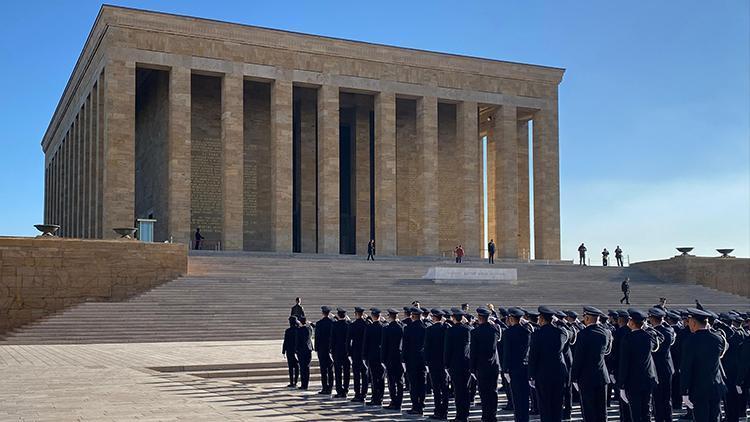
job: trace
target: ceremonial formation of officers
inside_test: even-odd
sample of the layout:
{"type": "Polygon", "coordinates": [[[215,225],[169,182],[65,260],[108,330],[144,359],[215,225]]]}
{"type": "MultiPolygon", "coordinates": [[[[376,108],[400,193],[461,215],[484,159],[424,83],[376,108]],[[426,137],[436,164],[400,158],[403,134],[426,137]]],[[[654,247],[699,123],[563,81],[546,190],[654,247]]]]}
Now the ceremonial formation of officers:
{"type": "Polygon", "coordinates": [[[574,311],[558,311],[542,305],[536,309],[479,307],[470,315],[467,304],[448,310],[422,308],[417,301],[403,309],[403,319],[397,309],[368,309],[355,306],[353,320],[344,308],[321,307],[322,318],[314,323],[307,322],[298,297],[284,337],[282,352],[288,360],[290,388],[308,389],[312,351],[317,352],[322,388],[319,394],[347,399],[351,383],[355,392],[351,401],[401,412],[405,387],[409,393],[409,415],[424,415],[426,394],[434,398],[433,420],[447,420],[451,399],[455,410],[455,421],[466,421],[478,395],[483,421],[497,421],[498,382],[509,400],[504,410],[513,411],[515,422],[527,422],[533,413],[543,422],[555,422],[570,419],[573,402],[580,402],[583,421],[607,421],[607,409],[614,403],[623,422],[672,421],[674,412],[688,409],[679,419],[718,422],[723,412],[725,422],[734,422],[745,418],[750,380],[750,313],[729,312],[718,315],[701,307],[678,310],[667,310],[664,300],[646,312],[633,308],[605,313],[592,306],[583,306],[582,318],[574,311]],[[386,379],[390,401],[384,407],[386,379]]]}

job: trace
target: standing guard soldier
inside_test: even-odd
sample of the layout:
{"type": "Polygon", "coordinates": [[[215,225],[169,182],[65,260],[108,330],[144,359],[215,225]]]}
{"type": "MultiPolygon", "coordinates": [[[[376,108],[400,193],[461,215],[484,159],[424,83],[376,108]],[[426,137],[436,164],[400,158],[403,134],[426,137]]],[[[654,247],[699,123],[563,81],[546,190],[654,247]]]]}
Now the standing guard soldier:
{"type": "Polygon", "coordinates": [[[299,364],[295,354],[296,350],[296,337],[298,325],[298,319],[294,316],[289,316],[289,327],[285,330],[283,343],[282,346],[282,353],[286,358],[288,366],[289,378],[289,385],[286,387],[293,388],[295,387],[299,376],[299,364]]]}
{"type": "Polygon", "coordinates": [[[317,354],[320,367],[322,390],[317,394],[328,395],[332,394],[333,382],[333,363],[331,357],[331,335],[333,322],[329,316],[331,309],[329,306],[322,306],[321,311],[323,316],[315,325],[315,350],[317,354]]]}
{"type": "Polygon", "coordinates": [[[689,328],[682,326],[681,317],[677,310],[670,310],[666,312],[666,319],[670,326],[674,332],[674,341],[670,349],[670,353],[672,358],[674,371],[670,388],[671,394],[671,399],[672,411],[682,411],[682,399],[679,386],[679,367],[681,359],[681,347],[682,341],[685,335],[689,334],[689,328]]]}
{"type": "Polygon", "coordinates": [[[425,329],[424,323],[421,319],[422,311],[419,307],[412,307],[410,311],[411,323],[403,329],[403,342],[402,355],[406,368],[406,372],[409,382],[409,388],[411,404],[411,408],[407,413],[413,415],[422,415],[424,410],[425,392],[426,366],[424,357],[425,329]]]}
{"type": "Polygon", "coordinates": [[[482,421],[492,422],[497,421],[496,415],[498,398],[497,391],[497,385],[500,368],[499,359],[497,352],[497,344],[501,338],[501,330],[499,326],[489,320],[491,314],[488,309],[481,307],[476,309],[478,320],[478,326],[471,331],[470,350],[471,370],[476,379],[482,407],[482,421]]]}
{"type": "Polygon", "coordinates": [[[563,350],[563,356],[566,369],[566,375],[563,398],[563,420],[571,420],[573,388],[571,381],[571,373],[573,358],[572,346],[575,344],[577,332],[575,330],[566,320],[567,315],[561,311],[557,311],[555,315],[557,318],[555,325],[565,331],[568,337],[568,340],[565,344],[563,350]]]}
{"type": "Polygon", "coordinates": [[[355,395],[351,402],[364,402],[368,388],[368,383],[367,372],[363,357],[364,347],[364,337],[367,324],[363,316],[365,309],[357,306],[355,309],[355,320],[348,326],[347,351],[352,363],[353,383],[355,395]]]}
{"type": "Polygon", "coordinates": [[[453,388],[456,411],[455,421],[459,422],[468,421],[470,405],[469,391],[470,371],[470,333],[472,329],[468,324],[461,323],[465,312],[458,308],[451,308],[453,326],[446,331],[446,335],[444,349],[444,361],[451,379],[451,384],[453,388]]]}
{"type": "Polygon", "coordinates": [[[671,392],[672,378],[674,372],[674,367],[670,350],[675,340],[675,334],[673,329],[663,321],[667,313],[662,309],[655,307],[648,310],[650,325],[663,336],[663,340],[661,341],[657,350],[652,353],[658,379],[658,382],[653,391],[653,409],[655,422],[672,422],[671,392]]]}
{"type": "Polygon", "coordinates": [[[296,333],[296,343],[295,341],[297,359],[299,364],[300,372],[300,390],[308,390],[310,372],[310,364],[312,356],[312,352],[313,348],[311,339],[312,337],[312,329],[308,323],[307,325],[305,315],[299,317],[300,324],[296,333]]]}
{"type": "MultiPolygon", "coordinates": [[[[383,324],[380,319],[381,310],[373,307],[369,309],[372,320],[371,324],[366,325],[363,342],[364,356],[366,361],[370,384],[372,389],[371,401],[365,404],[372,406],[381,406],[385,388],[384,381],[384,370],[381,358],[381,347],[383,331],[383,324]]],[[[363,391],[366,396],[367,387],[363,387],[363,391]]]]}
{"type": "Polygon", "coordinates": [[[604,357],[612,351],[612,335],[610,330],[599,324],[598,320],[603,313],[597,308],[586,305],[583,309],[585,328],[578,333],[575,348],[571,377],[573,385],[580,393],[582,413],[584,422],[607,422],[607,385],[611,382],[604,357]]]}
{"type": "Polygon", "coordinates": [[[430,419],[441,420],[447,420],[448,408],[448,387],[444,361],[444,353],[445,335],[447,327],[442,321],[443,314],[441,310],[432,308],[431,312],[432,324],[426,328],[425,334],[424,351],[425,359],[429,372],[429,376],[434,398],[434,412],[430,419]]]}
{"type": "Polygon", "coordinates": [[[337,314],[338,318],[333,324],[331,338],[331,343],[335,376],[336,393],[335,398],[347,398],[350,381],[351,365],[347,351],[348,328],[350,324],[346,316],[346,310],[342,308],[337,308],[337,314]]]}
{"type": "Polygon", "coordinates": [[[725,371],[725,380],[727,391],[724,401],[725,422],[737,422],[746,417],[746,398],[737,388],[738,384],[737,382],[740,363],[740,358],[742,343],[747,341],[744,335],[744,331],[733,326],[735,319],[734,315],[729,313],[720,313],[719,318],[722,323],[718,328],[724,332],[728,347],[726,352],[721,359],[723,367],[725,371]]]}
{"type": "Polygon", "coordinates": [[[706,311],[688,307],[689,322],[688,323],[692,334],[684,339],[680,369],[680,387],[685,405],[693,410],[693,421],[698,422],[718,422],[720,414],[720,402],[726,391],[726,386],[723,379],[723,370],[721,364],[721,359],[727,348],[727,341],[717,332],[711,330],[707,323],[710,313],[706,311]]]}
{"type": "Polygon", "coordinates": [[[509,326],[502,334],[502,366],[504,373],[504,378],[509,385],[510,390],[507,395],[513,400],[512,406],[515,422],[529,422],[529,396],[528,371],[528,356],[531,334],[534,328],[522,319],[525,313],[517,307],[512,307],[507,310],[508,314],[507,320],[509,326]]]}
{"type": "Polygon", "coordinates": [[[659,348],[659,342],[656,336],[644,331],[647,314],[640,310],[632,308],[628,310],[630,319],[627,324],[631,331],[624,336],[620,346],[618,376],[617,383],[620,389],[621,398],[629,407],[632,422],[650,422],[650,402],[653,389],[658,381],[655,367],[651,353],[659,348]]]}
{"type": "Polygon", "coordinates": [[[388,309],[389,317],[389,324],[383,329],[381,348],[381,360],[386,368],[388,379],[388,386],[390,398],[390,404],[384,409],[400,411],[403,398],[403,373],[404,369],[401,361],[401,357],[403,330],[403,326],[398,320],[398,311],[392,308],[388,309]]]}
{"type": "Polygon", "coordinates": [[[630,407],[623,399],[623,394],[620,393],[617,382],[619,379],[619,361],[623,338],[631,331],[628,326],[629,314],[625,310],[614,311],[616,327],[613,333],[613,344],[612,351],[608,357],[611,359],[606,362],[611,375],[613,385],[613,389],[618,401],[619,418],[620,422],[630,422],[630,407]]]}
{"type": "Polygon", "coordinates": [[[563,356],[563,351],[568,340],[567,332],[553,324],[555,311],[546,306],[538,306],[540,328],[532,334],[529,355],[529,384],[537,390],[539,412],[541,421],[548,422],[560,422],[562,415],[564,386],[568,375],[563,356]]]}

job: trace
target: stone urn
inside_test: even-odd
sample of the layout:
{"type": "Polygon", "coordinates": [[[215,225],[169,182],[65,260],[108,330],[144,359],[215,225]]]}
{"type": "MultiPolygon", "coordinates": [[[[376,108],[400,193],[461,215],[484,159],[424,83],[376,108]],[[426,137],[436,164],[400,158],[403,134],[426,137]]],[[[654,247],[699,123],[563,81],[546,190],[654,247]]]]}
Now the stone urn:
{"type": "Polygon", "coordinates": [[[121,236],[121,239],[133,239],[137,230],[136,228],[132,227],[129,227],[125,228],[113,228],[113,229],[117,234],[121,236]]]}
{"type": "Polygon", "coordinates": [[[33,226],[42,233],[42,234],[37,237],[56,237],[55,234],[59,229],[60,227],[59,225],[49,224],[38,224],[33,226]]]}
{"type": "Polygon", "coordinates": [[[695,248],[693,247],[677,247],[678,252],[681,252],[681,256],[689,256],[689,252],[690,252],[695,248]]]}
{"type": "Polygon", "coordinates": [[[723,249],[716,249],[717,252],[721,254],[720,258],[731,258],[731,256],[729,254],[734,250],[732,249],[725,248],[723,249]]]}

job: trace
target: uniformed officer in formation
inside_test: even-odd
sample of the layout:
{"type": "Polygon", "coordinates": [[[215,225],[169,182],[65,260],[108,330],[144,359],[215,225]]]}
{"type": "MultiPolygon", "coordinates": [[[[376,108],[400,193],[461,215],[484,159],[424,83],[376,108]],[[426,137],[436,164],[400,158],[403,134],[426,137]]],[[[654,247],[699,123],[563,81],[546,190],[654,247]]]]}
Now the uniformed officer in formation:
{"type": "Polygon", "coordinates": [[[333,367],[335,362],[337,397],[347,398],[350,373],[354,373],[354,401],[369,406],[382,406],[387,372],[390,401],[384,409],[401,411],[406,370],[411,403],[410,414],[422,415],[425,409],[425,395],[433,395],[434,412],[430,419],[444,420],[448,419],[449,399],[453,396],[457,422],[468,420],[475,388],[480,395],[483,421],[496,421],[498,379],[504,380],[507,399],[512,402],[515,422],[528,422],[534,406],[538,406],[541,422],[569,419],[568,387],[579,393],[583,421],[605,422],[607,415],[607,385],[613,385],[621,404],[621,421],[649,421],[652,412],[657,422],[672,421],[672,407],[686,406],[692,420],[718,422],[723,405],[724,421],[733,422],[745,419],[750,378],[750,315],[732,311],[716,314],[703,308],[667,309],[664,303],[645,312],[634,308],[609,312],[610,318],[597,308],[584,306],[582,323],[574,311],[557,311],[543,305],[532,311],[513,306],[494,315],[490,308],[480,307],[475,310],[477,317],[473,322],[467,305],[447,311],[436,308],[428,311],[415,301],[409,308],[409,324],[399,321],[399,310],[388,309],[388,323],[381,321],[379,308],[371,308],[369,317],[361,307],[354,307],[355,320],[351,323],[344,308],[337,308],[336,318],[330,318],[331,307],[321,306],[322,318],[315,324],[308,324],[304,316],[291,316],[281,349],[289,364],[289,388],[308,389],[313,327],[315,332],[315,347],[321,367],[321,394],[331,395],[334,380],[333,367]],[[676,379],[679,402],[673,400],[672,387],[676,379]]]}

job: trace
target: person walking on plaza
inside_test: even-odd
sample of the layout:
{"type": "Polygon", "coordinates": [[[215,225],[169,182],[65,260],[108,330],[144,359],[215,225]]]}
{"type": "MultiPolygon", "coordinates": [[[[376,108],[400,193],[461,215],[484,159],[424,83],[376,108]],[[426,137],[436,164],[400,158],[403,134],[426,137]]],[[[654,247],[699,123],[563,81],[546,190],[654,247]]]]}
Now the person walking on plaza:
{"type": "Polygon", "coordinates": [[[195,242],[194,250],[201,250],[201,246],[202,240],[205,238],[201,235],[200,231],[200,228],[196,228],[196,231],[194,236],[195,242]]]}
{"type": "Polygon", "coordinates": [[[578,247],[579,257],[579,265],[587,266],[586,265],[586,260],[585,262],[587,249],[584,244],[585,243],[580,243],[582,244],[578,247]]]}
{"type": "Polygon", "coordinates": [[[623,265],[623,251],[620,247],[619,245],[618,245],[615,250],[615,257],[617,262],[617,266],[622,267],[623,265]]]}
{"type": "Polygon", "coordinates": [[[605,247],[602,252],[602,265],[604,266],[608,266],[608,257],[610,253],[609,252],[605,247]]]}
{"type": "Polygon", "coordinates": [[[283,343],[282,346],[282,355],[284,355],[287,361],[289,376],[289,384],[287,387],[291,388],[295,387],[298,379],[300,370],[298,361],[296,357],[296,340],[298,324],[298,319],[294,316],[289,316],[289,327],[285,330],[283,343]]]}
{"type": "Polygon", "coordinates": [[[372,239],[368,242],[367,251],[368,255],[367,256],[367,260],[373,260],[374,262],[375,248],[375,241],[376,240],[372,239]]]}
{"type": "Polygon", "coordinates": [[[490,241],[488,244],[489,263],[494,265],[494,257],[496,249],[496,246],[493,239],[490,239],[490,241]]]}
{"type": "Polygon", "coordinates": [[[629,277],[626,277],[621,284],[621,290],[624,296],[620,300],[621,305],[624,302],[629,305],[630,304],[629,300],[630,292],[629,277]]]}
{"type": "Polygon", "coordinates": [[[301,304],[301,298],[296,296],[295,300],[295,304],[291,309],[290,316],[293,316],[298,318],[298,319],[303,316],[305,316],[304,311],[304,309],[301,304]]]}

